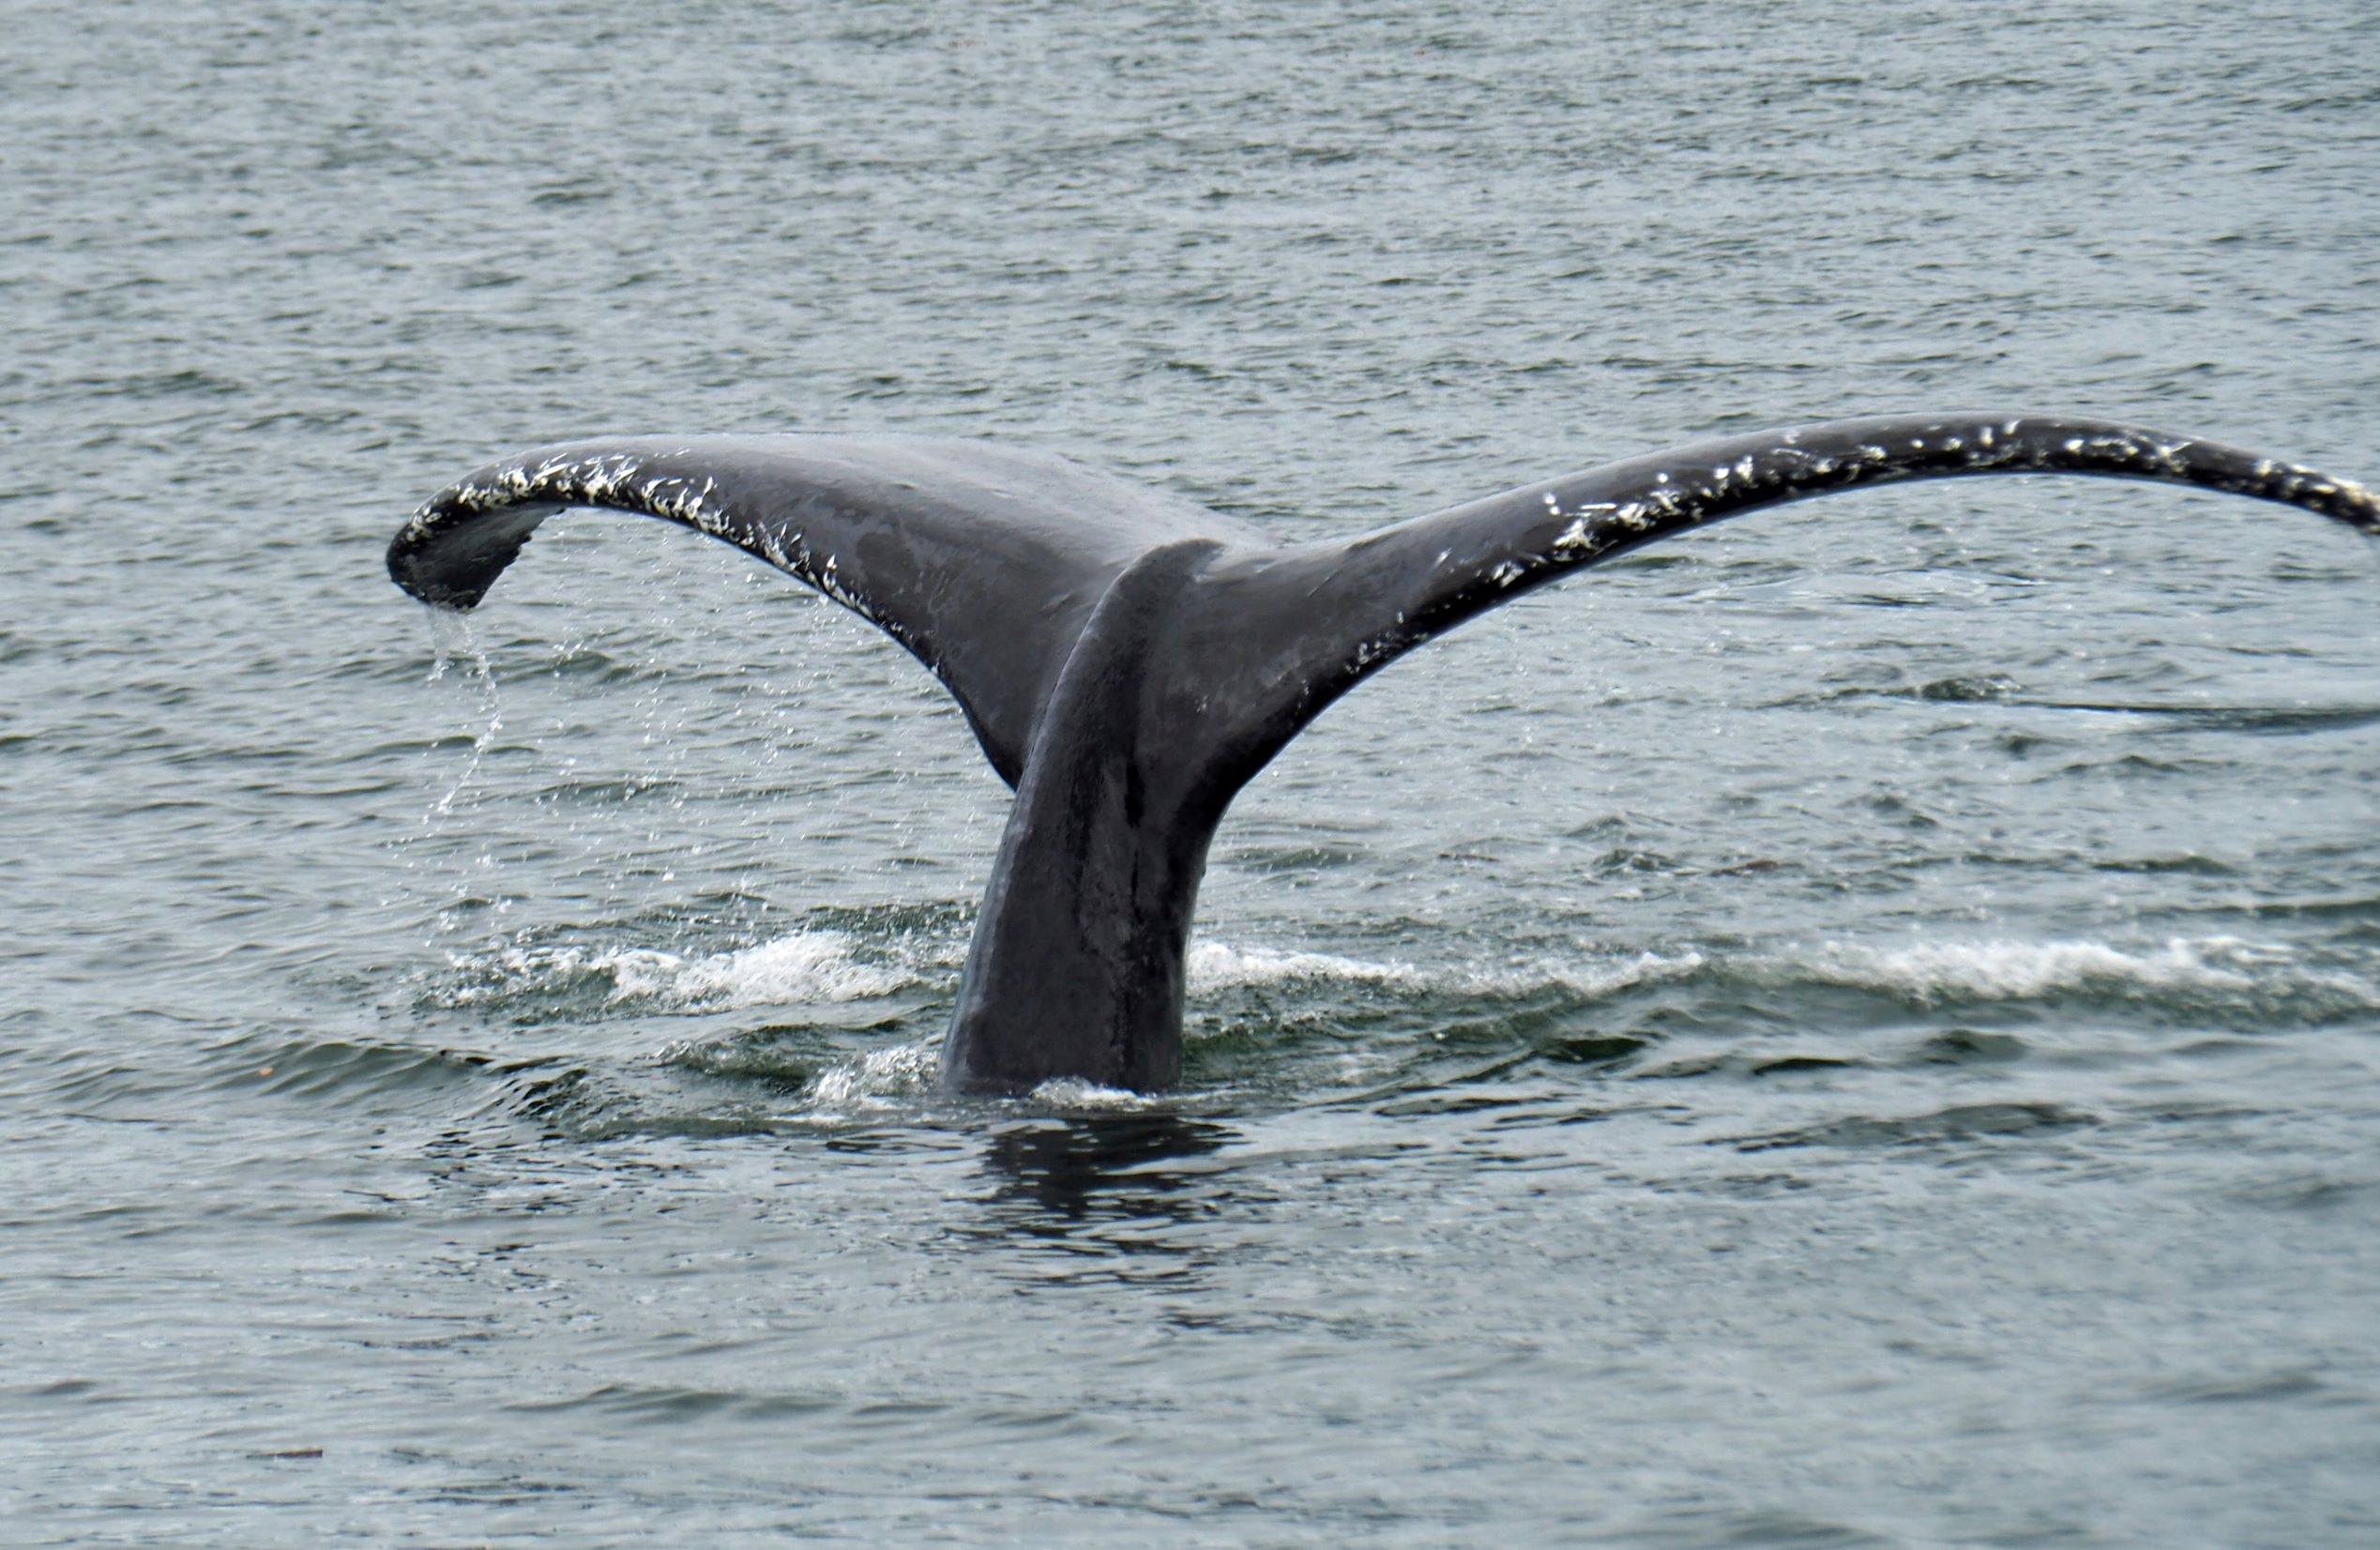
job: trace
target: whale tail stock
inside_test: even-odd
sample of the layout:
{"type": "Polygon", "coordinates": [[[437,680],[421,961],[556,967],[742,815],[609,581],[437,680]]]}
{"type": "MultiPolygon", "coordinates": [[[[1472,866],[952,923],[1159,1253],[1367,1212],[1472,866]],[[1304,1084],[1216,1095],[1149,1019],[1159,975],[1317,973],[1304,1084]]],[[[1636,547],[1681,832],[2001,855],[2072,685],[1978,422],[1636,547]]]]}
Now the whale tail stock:
{"type": "Polygon", "coordinates": [[[1150,1091],[1178,1076],[1187,937],[1208,843],[1234,795],[1337,697],[1399,656],[1469,617],[1576,570],[1720,518],[1860,485],[1987,474],[2061,473],[2186,483],[2299,507],[2380,533],[2380,500],[2357,486],[2232,448],[2103,421],[2062,417],[1962,414],[1851,419],[1705,441],[1572,474],[1343,539],[1287,545],[1202,507],[1040,455],[935,438],[816,435],[608,439],[544,448],[476,472],[426,504],[389,547],[391,576],[424,602],[472,608],[548,514],[588,505],[657,516],[733,542],[872,620],[919,659],[951,691],[993,768],[1016,792],[943,1048],[947,1083],[1013,1091],[1061,1076],[1150,1091]]]}

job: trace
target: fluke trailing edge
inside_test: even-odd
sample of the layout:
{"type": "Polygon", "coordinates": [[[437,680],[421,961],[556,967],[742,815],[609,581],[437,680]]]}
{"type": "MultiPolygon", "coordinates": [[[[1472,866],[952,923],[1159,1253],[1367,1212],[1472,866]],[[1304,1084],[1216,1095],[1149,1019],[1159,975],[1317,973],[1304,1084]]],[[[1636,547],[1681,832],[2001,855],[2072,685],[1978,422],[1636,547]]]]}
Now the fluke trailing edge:
{"type": "Polygon", "coordinates": [[[2046,416],[1956,414],[1850,419],[1711,440],[1575,473],[1342,540],[1287,544],[1205,509],[1045,456],[968,442],[887,435],[608,438],[542,448],[474,473],[424,506],[390,546],[390,573],[414,597],[452,609],[474,607],[545,517],[565,507],[599,507],[659,516],[732,542],[833,598],[891,634],[947,687],[1015,800],[978,919],[942,1056],[945,1082],[968,1088],[1020,1090],[1058,1076],[1151,1090],[1178,1077],[1187,940],[1210,839],[1235,794],[1333,700],[1403,652],[1482,611],[1610,556],[1714,520],[1808,496],[1875,483],[1986,474],[2063,473],[2188,483],[2302,508],[2380,532],[2380,502],[2360,487],[2218,444],[2095,420],[2046,416]]]}

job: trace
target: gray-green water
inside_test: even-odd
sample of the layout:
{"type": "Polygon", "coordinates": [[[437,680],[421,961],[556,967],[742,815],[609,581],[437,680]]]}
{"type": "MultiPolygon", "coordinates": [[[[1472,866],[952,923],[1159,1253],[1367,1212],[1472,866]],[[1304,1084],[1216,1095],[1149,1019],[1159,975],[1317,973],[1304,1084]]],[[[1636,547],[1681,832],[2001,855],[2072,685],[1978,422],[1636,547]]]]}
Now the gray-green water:
{"type": "Polygon", "coordinates": [[[2108,413],[2380,477],[2380,22],[2360,5],[1658,6],[640,8],[7,6],[0,158],[0,1541],[12,1544],[903,1543],[2367,1546],[2380,1521],[2380,550],[2301,513],[2110,483],[1998,481],[1857,495],[1746,520],[1530,599],[1417,654],[1331,712],[1240,799],[1203,895],[1189,1082],[1172,1100],[951,1101],[923,1081],[1007,796],[926,675],[862,625],[721,547],[621,517],[568,518],[451,638],[387,585],[379,551],[414,501],[513,446],[603,430],[909,429],[1035,443],[1296,532],[1346,531],[1709,430],[1898,408],[2011,405],[2108,413]]]}

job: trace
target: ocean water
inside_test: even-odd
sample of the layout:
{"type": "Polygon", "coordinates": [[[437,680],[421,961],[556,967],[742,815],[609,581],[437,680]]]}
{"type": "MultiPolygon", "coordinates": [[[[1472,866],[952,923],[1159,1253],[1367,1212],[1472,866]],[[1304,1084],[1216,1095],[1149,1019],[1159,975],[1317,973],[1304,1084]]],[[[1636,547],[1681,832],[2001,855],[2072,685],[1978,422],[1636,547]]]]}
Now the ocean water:
{"type": "Polygon", "coordinates": [[[1295,536],[1345,532],[1705,433],[1899,408],[2072,409],[2218,437],[2371,480],[2380,462],[2380,16],[2281,0],[2206,17],[2143,3],[1378,6],[256,6],[12,4],[0,160],[0,1542],[11,1545],[748,1544],[2369,1546],[2380,1519],[2380,546],[2302,513],[2157,487],[2005,479],[1883,490],[1758,515],[1591,572],[1433,642],[1335,707],[1239,798],[1202,892],[1185,1084],[1160,1099],[1062,1087],[1007,1102],[937,1093],[932,1058],[1008,799],[938,687],[868,627],[720,544],[606,513],[557,520],[468,621],[436,621],[387,585],[381,550],[417,501],[516,446],[610,431],[910,430],[1042,446],[1295,536]]]}

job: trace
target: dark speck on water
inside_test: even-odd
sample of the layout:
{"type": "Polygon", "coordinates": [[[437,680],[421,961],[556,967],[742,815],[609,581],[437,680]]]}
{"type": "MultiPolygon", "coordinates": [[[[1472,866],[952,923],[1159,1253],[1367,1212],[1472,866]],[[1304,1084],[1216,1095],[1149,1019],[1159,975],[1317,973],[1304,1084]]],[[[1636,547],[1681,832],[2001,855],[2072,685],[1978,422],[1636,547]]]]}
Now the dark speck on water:
{"type": "Polygon", "coordinates": [[[940,1095],[932,1058],[1008,800],[947,696],[877,632],[720,544],[616,515],[554,521],[465,627],[406,603],[380,565],[393,525],[443,483],[524,445],[606,432],[914,431],[1048,448],[1297,538],[1359,529],[1693,435],[1860,413],[2009,404],[2107,415],[2380,478],[2379,34],[2364,8],[2279,0],[2221,28],[2144,4],[1385,7],[280,7],[253,13],[38,0],[10,12],[0,133],[0,1541],[24,1545],[759,1544],[2371,1546],[2380,1531],[2380,548],[2309,515],[2160,487],[2014,479],[1878,491],[1749,519],[1539,593],[1420,650],[1329,712],[1240,798],[1201,894],[1184,1084],[1161,1101],[1063,1087],[1004,1102],[940,1095]]]}

